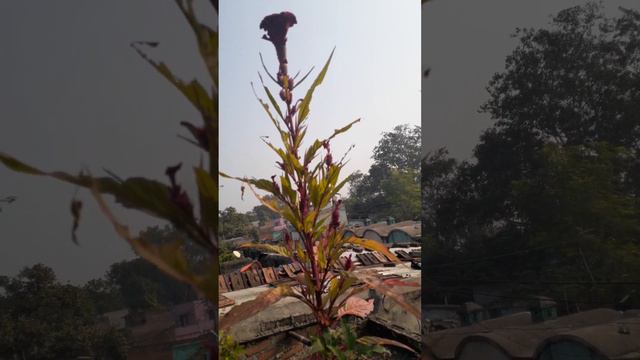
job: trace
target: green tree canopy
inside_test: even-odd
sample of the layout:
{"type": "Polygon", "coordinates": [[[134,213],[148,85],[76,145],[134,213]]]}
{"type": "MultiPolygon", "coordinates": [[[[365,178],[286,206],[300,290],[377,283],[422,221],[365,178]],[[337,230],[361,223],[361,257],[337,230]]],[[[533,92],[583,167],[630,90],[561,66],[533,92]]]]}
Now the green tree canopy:
{"type": "Polygon", "coordinates": [[[372,158],[374,162],[366,174],[359,172],[352,174],[350,181],[349,197],[345,202],[349,218],[370,218],[374,220],[380,220],[392,217],[399,221],[415,219],[420,216],[420,176],[421,130],[420,126],[398,125],[390,132],[385,132],[375,148],[372,158]]]}
{"type": "Polygon", "coordinates": [[[0,357],[5,358],[38,359],[71,359],[80,356],[93,356],[100,359],[126,359],[124,344],[126,343],[122,335],[115,331],[100,331],[96,326],[96,309],[89,295],[83,288],[59,283],[52,269],[41,264],[25,268],[15,277],[2,277],[0,283],[0,334],[0,357]]]}
{"type": "Polygon", "coordinates": [[[167,275],[154,265],[141,258],[135,258],[135,259],[112,264],[106,275],[106,280],[111,284],[118,289],[124,306],[131,310],[142,310],[157,307],[161,307],[178,304],[196,299],[197,297],[192,287],[186,284],[180,282],[167,275]]]}
{"type": "Polygon", "coordinates": [[[233,207],[227,207],[227,208],[219,212],[220,230],[222,234],[222,238],[226,239],[245,236],[248,237],[253,237],[253,233],[251,229],[251,218],[248,214],[240,213],[233,207]]]}
{"type": "Polygon", "coordinates": [[[640,251],[639,189],[640,101],[640,12],[622,8],[617,18],[607,18],[600,5],[589,3],[560,11],[546,29],[518,29],[519,44],[507,58],[505,71],[495,75],[488,86],[490,97],[482,109],[496,120],[496,124],[483,133],[471,159],[452,167],[453,160],[436,157],[424,162],[443,170],[431,169],[436,182],[423,167],[423,189],[428,241],[426,250],[432,279],[446,291],[487,281],[500,281],[515,292],[547,294],[561,300],[567,292],[570,299],[594,306],[612,304],[631,293],[630,285],[614,285],[618,281],[640,281],[637,257],[629,256],[640,251]],[[565,287],[543,284],[544,281],[569,282],[565,287]]]}

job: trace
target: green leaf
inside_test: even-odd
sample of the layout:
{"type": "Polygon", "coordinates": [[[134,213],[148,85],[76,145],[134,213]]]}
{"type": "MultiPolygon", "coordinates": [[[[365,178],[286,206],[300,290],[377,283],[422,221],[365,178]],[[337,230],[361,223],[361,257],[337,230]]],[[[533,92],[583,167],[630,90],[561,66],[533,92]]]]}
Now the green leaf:
{"type": "Polygon", "coordinates": [[[304,167],[302,165],[293,153],[288,153],[288,161],[296,172],[301,175],[303,173],[304,169],[304,167]]]}
{"type": "Polygon", "coordinates": [[[249,243],[245,243],[240,245],[239,244],[239,248],[252,248],[261,250],[281,255],[287,257],[291,257],[292,255],[290,251],[286,248],[282,246],[273,245],[265,244],[249,243]]]}
{"type": "Polygon", "coordinates": [[[144,45],[144,42],[134,42],[131,45],[141,57],[145,60],[178,89],[200,112],[204,118],[211,122],[215,119],[217,119],[217,111],[216,104],[201,84],[195,79],[188,83],[186,83],[174,75],[168,67],[164,63],[154,61],[144,52],[140,49],[139,45],[144,45]]]}
{"type": "Polygon", "coordinates": [[[409,313],[418,319],[422,318],[420,310],[416,308],[404,299],[402,295],[394,291],[391,287],[387,285],[381,280],[372,276],[365,274],[366,273],[353,272],[352,275],[356,277],[365,283],[369,287],[375,290],[380,294],[392,299],[400,306],[409,313]]]}
{"type": "MultiPolygon", "coordinates": [[[[242,182],[256,187],[267,192],[274,193],[274,190],[272,181],[267,179],[259,179],[243,178],[231,176],[223,172],[219,172],[219,175],[226,178],[231,179],[237,180],[242,182]]],[[[250,187],[253,192],[255,190],[251,187],[250,187]]],[[[258,196],[256,192],[256,196],[258,196]]]]}
{"type": "Polygon", "coordinates": [[[329,195],[329,199],[333,198],[333,196],[337,194],[343,187],[347,183],[348,183],[351,178],[351,176],[348,176],[344,179],[336,186],[334,188],[329,195]]]}
{"type": "Polygon", "coordinates": [[[313,144],[309,147],[305,153],[304,160],[304,165],[307,165],[311,163],[317,152],[322,146],[322,142],[318,140],[315,140],[313,144]]]}
{"type": "Polygon", "coordinates": [[[218,33],[207,26],[199,22],[196,17],[193,5],[193,0],[175,0],[179,8],[195,34],[201,56],[210,74],[212,80],[214,84],[218,84],[218,33]]]}
{"type": "Polygon", "coordinates": [[[266,85],[265,85],[261,75],[258,73],[260,80],[265,91],[272,105],[282,120],[284,120],[284,117],[282,112],[274,97],[266,85]]]}
{"type": "Polygon", "coordinates": [[[186,213],[172,202],[167,185],[154,180],[138,177],[129,178],[123,181],[109,177],[94,177],[82,174],[75,176],[59,171],[45,172],[26,164],[4,153],[0,153],[0,161],[9,168],[16,171],[32,175],[47,176],[75,185],[90,189],[95,186],[103,193],[113,195],[118,203],[128,208],[140,210],[153,216],[167,220],[188,234],[190,238],[209,249],[211,245],[209,240],[201,233],[200,228],[192,214],[186,213]]]}
{"type": "Polygon", "coordinates": [[[283,162],[287,162],[287,157],[286,152],[282,149],[276,147],[271,143],[263,139],[262,139],[272,150],[278,154],[283,161],[283,162]]]}
{"type": "Polygon", "coordinates": [[[306,118],[310,112],[310,108],[309,108],[312,97],[316,87],[320,85],[324,79],[333,55],[336,48],[333,49],[327,61],[322,69],[308,90],[305,96],[302,101],[298,111],[298,123],[302,123],[306,118]]]}
{"type": "Polygon", "coordinates": [[[292,204],[296,204],[297,200],[297,193],[293,188],[288,176],[281,176],[280,179],[281,184],[282,188],[282,192],[287,196],[292,204]]]}
{"type": "Polygon", "coordinates": [[[217,268],[213,266],[208,276],[200,276],[191,271],[182,249],[183,242],[179,240],[159,245],[156,245],[144,239],[132,236],[127,226],[119,222],[106,204],[100,192],[97,182],[93,182],[90,188],[93,196],[97,202],[100,209],[111,223],[117,234],[128,242],[136,253],[159,268],[162,271],[178,280],[192,285],[208,299],[211,301],[217,301],[218,294],[217,283],[217,268]]]}
{"type": "Polygon", "coordinates": [[[212,178],[208,172],[199,167],[195,167],[194,170],[196,176],[196,180],[199,192],[200,206],[201,218],[211,230],[213,234],[217,234],[218,222],[218,190],[217,179],[212,178]]]}
{"type": "Polygon", "coordinates": [[[0,152],[0,160],[4,165],[13,170],[19,172],[27,174],[36,175],[46,175],[45,173],[18,160],[12,157],[7,154],[0,152]]]}
{"type": "Polygon", "coordinates": [[[296,88],[298,86],[303,83],[305,79],[309,76],[312,71],[313,71],[314,67],[313,67],[299,80],[295,82],[297,83],[293,86],[292,90],[296,88]]]}
{"type": "Polygon", "coordinates": [[[356,123],[360,121],[361,120],[360,118],[353,121],[347,125],[342,128],[338,129],[335,129],[334,132],[327,140],[331,140],[332,139],[338,135],[347,131],[356,123]]]}

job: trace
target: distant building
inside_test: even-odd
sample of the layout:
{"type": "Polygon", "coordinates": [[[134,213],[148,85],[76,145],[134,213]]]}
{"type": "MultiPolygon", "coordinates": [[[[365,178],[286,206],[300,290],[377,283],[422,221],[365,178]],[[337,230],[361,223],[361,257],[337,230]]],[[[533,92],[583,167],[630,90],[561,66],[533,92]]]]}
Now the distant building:
{"type": "MultiPolygon", "coordinates": [[[[610,309],[597,309],[537,322],[536,314],[528,311],[513,314],[452,329],[430,332],[425,338],[425,342],[437,360],[551,360],[578,359],[590,360],[623,359],[640,359],[640,310],[631,310],[623,313],[610,309]]],[[[546,300],[540,298],[539,309],[549,308],[546,300]]]]}
{"type": "Polygon", "coordinates": [[[354,219],[352,219],[348,221],[347,226],[351,228],[355,228],[362,227],[366,226],[367,224],[366,220],[354,219]]]}
{"type": "MultiPolygon", "coordinates": [[[[249,359],[301,359],[300,355],[309,347],[301,341],[299,336],[292,335],[292,330],[297,335],[309,338],[316,333],[315,318],[307,305],[295,298],[288,297],[279,301],[249,318],[236,323],[228,329],[228,333],[244,348],[249,359]]],[[[374,312],[367,317],[367,325],[378,329],[382,329],[392,337],[416,349],[421,345],[420,321],[391,299],[372,290],[368,292],[360,292],[356,296],[374,300],[374,312]]],[[[355,266],[375,277],[420,283],[421,271],[405,266],[386,267],[387,261],[378,261],[380,254],[376,257],[372,252],[364,250],[357,252],[346,250],[344,256],[352,256],[355,266]]],[[[269,290],[269,286],[261,282],[261,276],[257,272],[257,277],[247,274],[236,279],[223,277],[221,286],[227,287],[228,291],[221,291],[223,297],[228,300],[227,305],[221,305],[219,311],[221,317],[228,313],[232,308],[248,300],[254,299],[262,293],[269,290]],[[256,286],[250,283],[256,281],[256,286]]],[[[402,294],[403,298],[414,306],[419,307],[422,289],[411,286],[397,286],[397,291],[402,294]]],[[[276,269],[275,278],[268,282],[285,280],[301,273],[300,267],[289,265],[276,269]]],[[[264,273],[265,280],[271,277],[264,273]]],[[[377,331],[371,334],[381,336],[377,331]]]]}
{"type": "Polygon", "coordinates": [[[245,243],[249,243],[253,240],[252,239],[245,237],[237,237],[228,239],[223,239],[222,238],[221,243],[226,245],[231,248],[236,248],[240,245],[245,243]]]}
{"type": "Polygon", "coordinates": [[[362,238],[374,240],[386,244],[419,243],[421,242],[421,222],[413,220],[390,224],[386,222],[382,222],[362,227],[350,227],[345,230],[344,235],[347,236],[354,236],[362,238]]]}
{"type": "Polygon", "coordinates": [[[185,360],[189,359],[210,360],[208,348],[214,338],[211,332],[214,330],[212,318],[216,310],[207,301],[197,300],[174,306],[168,309],[154,309],[131,312],[127,310],[121,310],[108,313],[102,315],[103,322],[121,329],[127,329],[130,336],[130,344],[127,356],[128,360],[146,360],[150,359],[169,360],[185,360]]]}

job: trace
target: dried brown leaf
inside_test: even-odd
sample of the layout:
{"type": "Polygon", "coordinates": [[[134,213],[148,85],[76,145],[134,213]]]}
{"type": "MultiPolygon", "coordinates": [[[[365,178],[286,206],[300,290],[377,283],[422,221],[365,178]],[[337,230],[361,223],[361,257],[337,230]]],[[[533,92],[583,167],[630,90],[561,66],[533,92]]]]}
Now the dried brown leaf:
{"type": "Polygon", "coordinates": [[[260,294],[255,299],[240,304],[234,307],[223,317],[220,320],[219,329],[224,330],[239,322],[249,318],[277,302],[283,297],[292,295],[293,291],[288,285],[281,285],[273,289],[268,290],[260,294]]]}
{"type": "Polygon", "coordinates": [[[373,310],[374,306],[373,299],[365,300],[361,298],[357,297],[350,297],[342,307],[338,310],[337,314],[338,318],[340,318],[346,315],[353,315],[362,318],[364,318],[370,314],[373,310]]]}
{"type": "Polygon", "coordinates": [[[422,318],[420,310],[416,308],[412,305],[406,301],[402,295],[394,291],[391,287],[387,285],[381,280],[372,276],[360,273],[354,273],[352,274],[361,280],[369,287],[375,290],[381,294],[386,296],[390,298],[407,311],[418,319],[422,318]]]}
{"type": "Polygon", "coordinates": [[[82,201],[78,200],[74,198],[75,199],[72,199],[70,207],[73,218],[72,233],[72,239],[75,244],[78,245],[78,242],[76,232],[79,226],[80,217],[81,213],[82,205],[83,205],[82,201]]]}
{"type": "Polygon", "coordinates": [[[417,354],[415,350],[408,346],[400,342],[394,340],[373,336],[365,336],[357,339],[357,341],[361,343],[366,344],[373,345],[373,344],[386,346],[387,345],[398,347],[409,351],[415,354],[417,354]]]}

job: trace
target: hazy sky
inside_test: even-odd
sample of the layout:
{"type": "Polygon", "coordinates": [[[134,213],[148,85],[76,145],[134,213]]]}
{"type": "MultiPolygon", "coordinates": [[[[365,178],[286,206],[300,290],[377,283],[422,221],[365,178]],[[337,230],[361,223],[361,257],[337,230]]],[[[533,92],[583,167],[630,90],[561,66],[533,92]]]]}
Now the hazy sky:
{"type": "MultiPolygon", "coordinates": [[[[191,145],[177,138],[176,134],[185,132],[177,124],[183,120],[199,121],[198,115],[179,93],[129,47],[130,42],[138,40],[158,40],[161,46],[153,52],[155,58],[166,60],[185,80],[205,73],[190,30],[173,1],[162,0],[62,1],[0,1],[0,42],[2,49],[0,62],[0,149],[42,168],[50,170],[64,170],[75,173],[85,165],[95,174],[102,174],[102,167],[107,168],[124,177],[140,175],[165,181],[164,168],[184,160],[183,181],[190,184],[189,165],[197,163],[199,152],[191,145]]],[[[87,191],[78,193],[85,205],[78,234],[81,246],[74,246],[70,238],[71,220],[69,204],[75,190],[72,186],[49,179],[16,174],[0,166],[0,194],[15,195],[19,200],[0,211],[0,274],[14,274],[23,267],[39,262],[52,266],[61,279],[77,282],[101,276],[111,263],[133,257],[132,252],[101,215],[87,191]]],[[[158,221],[132,212],[118,212],[122,220],[138,229],[158,221]]]]}
{"type": "MultiPolygon", "coordinates": [[[[336,46],[335,58],[324,84],[317,89],[311,113],[310,134],[325,136],[334,128],[359,116],[364,120],[339,142],[343,147],[354,142],[358,145],[351,155],[352,163],[365,169],[379,133],[399,123],[417,121],[399,116],[395,105],[404,100],[417,112],[410,98],[395,96],[402,89],[422,90],[423,139],[427,148],[447,145],[457,157],[468,157],[481,130],[491,123],[476,111],[486,97],[485,87],[492,74],[504,68],[504,58],[516,43],[509,36],[517,26],[543,26],[552,12],[584,1],[554,0],[433,0],[422,8],[422,65],[432,67],[431,76],[421,84],[414,60],[393,55],[390,67],[373,66],[391,49],[414,40],[398,39],[401,29],[391,25],[402,8],[416,8],[413,0],[387,0],[385,4],[366,0],[320,1],[311,2],[275,0],[263,1],[226,0],[221,6],[233,11],[223,29],[221,81],[231,81],[220,100],[229,104],[221,114],[221,144],[228,157],[221,159],[221,168],[239,175],[267,176],[273,172],[271,159],[250,162],[265,150],[257,141],[259,135],[274,135],[252,94],[249,83],[257,80],[258,52],[263,52],[269,66],[275,67],[272,45],[260,38],[259,21],[264,15],[288,9],[297,14],[299,22],[291,31],[289,53],[291,71],[322,65],[332,48],[336,46]],[[405,71],[418,79],[413,81],[396,73],[405,71]]],[[[185,79],[205,75],[189,29],[171,0],[54,1],[0,1],[0,77],[0,151],[9,152],[39,167],[74,172],[87,165],[97,175],[104,166],[123,176],[141,175],[164,180],[164,167],[184,161],[181,179],[193,196],[192,179],[185,170],[198,161],[199,151],[175,136],[184,132],[177,124],[185,120],[198,121],[198,115],[182,97],[128,46],[132,40],[153,40],[162,43],[152,54],[165,61],[185,79]]],[[[16,174],[0,166],[0,195],[17,195],[19,200],[0,211],[0,274],[14,275],[21,267],[41,262],[53,267],[61,279],[80,283],[103,274],[111,263],[132,257],[132,252],[97,211],[93,201],[83,190],[78,195],[86,202],[79,233],[81,247],[71,244],[69,204],[75,188],[52,180],[16,174]]],[[[135,213],[118,211],[120,218],[138,229],[158,222],[135,213]]],[[[223,193],[223,202],[239,201],[239,184],[230,182],[229,193],[223,193]]],[[[607,0],[607,7],[638,7],[636,0],[607,0]]],[[[416,22],[416,16],[401,21],[403,27],[416,22]]],[[[239,205],[250,207],[249,199],[239,205]]]]}
{"type": "MultiPolygon", "coordinates": [[[[490,126],[492,122],[487,115],[478,113],[479,107],[489,98],[485,88],[494,73],[504,70],[505,57],[517,46],[517,40],[511,37],[517,27],[524,28],[530,27],[539,28],[547,25],[554,14],[563,9],[588,2],[583,0],[486,0],[482,1],[462,0],[432,0],[422,7],[422,62],[425,67],[431,67],[430,77],[422,81],[422,116],[423,148],[426,152],[446,145],[452,155],[461,159],[469,158],[482,130],[490,126]]],[[[640,2],[636,0],[605,0],[605,8],[609,14],[619,16],[618,6],[640,9],[640,2]]]]}
{"type": "MultiPolygon", "coordinates": [[[[334,46],[336,50],[324,83],[314,92],[305,149],[314,138],[326,138],[335,130],[358,118],[363,120],[333,143],[332,150],[336,159],[352,144],[356,145],[348,157],[350,161],[343,173],[344,177],[354,170],[367,171],[371,162],[372,151],[384,131],[391,131],[394,126],[404,123],[420,125],[420,4],[418,0],[389,1],[385,0],[274,1],[239,0],[222,2],[220,24],[221,32],[220,59],[220,168],[227,173],[242,176],[266,178],[279,173],[274,165],[278,156],[259,140],[260,136],[267,135],[275,142],[280,142],[276,130],[253,94],[250,84],[254,81],[258,95],[264,98],[257,73],[259,69],[267,81],[259,59],[260,51],[271,74],[276,74],[278,65],[273,44],[260,38],[264,33],[258,26],[265,15],[287,10],[295,13],[298,23],[289,30],[288,41],[289,72],[293,75],[299,70],[303,73],[315,65],[314,73],[293,93],[296,98],[303,97],[309,84],[325,62],[334,46]]],[[[250,210],[259,203],[249,191],[242,202],[239,182],[224,179],[221,190],[220,207],[233,206],[242,212],[250,210]]],[[[277,95],[277,86],[269,80],[271,91],[277,95]]]]}

